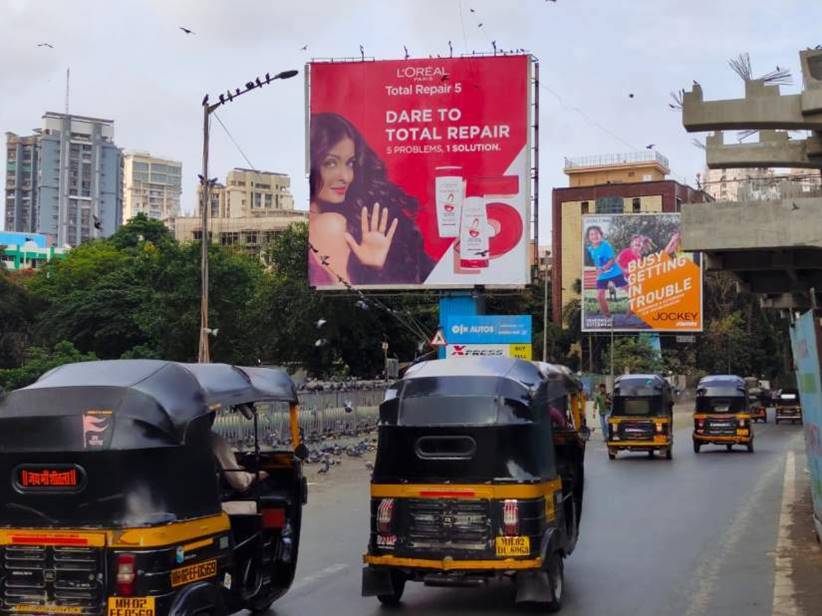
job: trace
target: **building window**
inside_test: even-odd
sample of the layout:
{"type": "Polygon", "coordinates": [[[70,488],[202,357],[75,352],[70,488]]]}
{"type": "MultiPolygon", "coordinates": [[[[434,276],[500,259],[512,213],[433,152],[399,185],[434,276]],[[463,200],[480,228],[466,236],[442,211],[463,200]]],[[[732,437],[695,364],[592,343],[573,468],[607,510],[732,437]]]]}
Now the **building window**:
{"type": "Polygon", "coordinates": [[[588,214],[589,212],[589,203],[588,201],[585,201],[581,202],[581,213],[584,214],[588,214]]]}
{"type": "Polygon", "coordinates": [[[603,214],[624,213],[624,202],[623,197],[615,196],[613,197],[604,197],[596,199],[596,214],[603,214]]]}
{"type": "Polygon", "coordinates": [[[636,197],[632,199],[632,211],[633,213],[637,213],[641,212],[641,199],[637,197],[636,197]]]}

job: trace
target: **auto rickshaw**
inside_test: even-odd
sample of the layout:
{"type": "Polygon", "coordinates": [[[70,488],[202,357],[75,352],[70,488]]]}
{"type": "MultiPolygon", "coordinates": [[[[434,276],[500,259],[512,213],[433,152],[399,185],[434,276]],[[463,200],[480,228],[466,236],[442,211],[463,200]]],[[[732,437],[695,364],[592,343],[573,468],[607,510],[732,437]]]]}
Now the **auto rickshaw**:
{"type": "Polygon", "coordinates": [[[747,390],[744,379],[734,375],[711,375],[701,379],[697,385],[694,418],[693,445],[695,453],[699,453],[702,444],[724,444],[729,451],[736,445],[745,445],[749,453],[754,451],[754,436],[747,390]]]}
{"type": "Polygon", "coordinates": [[[748,397],[752,421],[767,423],[767,402],[765,392],[759,387],[748,388],[748,397]]]}
{"type": "Polygon", "coordinates": [[[432,586],[478,586],[492,579],[511,578],[516,583],[516,603],[538,605],[553,612],[561,607],[564,584],[563,559],[572,553],[578,538],[584,478],[583,468],[587,429],[583,426],[584,397],[581,383],[564,367],[501,357],[431,360],[411,366],[401,380],[391,385],[380,408],[377,455],[371,485],[371,528],[362,581],[362,594],[392,605],[400,602],[406,582],[413,581],[432,586]]]}
{"type": "Polygon", "coordinates": [[[775,414],[774,423],[778,424],[783,421],[789,421],[793,423],[803,423],[803,418],[798,389],[788,389],[782,389],[775,400],[775,414]]]}
{"type": "Polygon", "coordinates": [[[243,609],[264,610],[291,586],[296,568],[302,508],[307,493],[301,467],[296,395],[293,383],[283,371],[216,364],[189,365],[155,360],[121,360],[68,364],[50,371],[30,386],[9,393],[0,400],[0,474],[7,479],[0,484],[0,612],[6,614],[34,614],[134,616],[162,616],[172,614],[227,614],[243,609]],[[253,451],[237,461],[258,479],[247,492],[239,494],[223,488],[212,452],[212,425],[215,411],[240,410],[251,426],[253,451]],[[283,406],[292,434],[292,448],[262,451],[256,438],[259,402],[283,406]]]}
{"type": "Polygon", "coordinates": [[[664,452],[666,459],[672,459],[673,438],[673,391],[669,382],[660,375],[652,374],[637,374],[618,377],[615,381],[612,408],[608,421],[608,438],[607,445],[609,459],[613,460],[620,450],[647,452],[649,457],[653,457],[656,451],[664,452]]]}

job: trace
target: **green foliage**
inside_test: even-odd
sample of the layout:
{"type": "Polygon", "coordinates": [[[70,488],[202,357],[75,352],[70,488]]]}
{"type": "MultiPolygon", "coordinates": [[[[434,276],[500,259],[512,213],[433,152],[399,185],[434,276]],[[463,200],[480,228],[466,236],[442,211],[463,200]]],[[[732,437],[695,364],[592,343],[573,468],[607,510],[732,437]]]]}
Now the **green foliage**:
{"type": "MultiPolygon", "coordinates": [[[[614,373],[617,375],[625,373],[657,373],[663,371],[663,363],[661,358],[646,340],[637,336],[615,337],[613,344],[613,357],[614,373]]],[[[611,346],[610,343],[603,353],[602,360],[603,365],[610,366],[611,356],[611,346]]]]}
{"type": "Polygon", "coordinates": [[[32,333],[34,306],[34,301],[26,288],[15,281],[4,269],[0,266],[0,369],[18,366],[22,361],[32,333]]]}
{"type": "Polygon", "coordinates": [[[8,369],[0,370],[0,387],[7,390],[16,389],[31,384],[46,372],[63,364],[96,360],[98,358],[92,353],[82,353],[70,342],[64,340],[55,344],[53,348],[31,347],[26,352],[24,362],[21,367],[8,369]]]}

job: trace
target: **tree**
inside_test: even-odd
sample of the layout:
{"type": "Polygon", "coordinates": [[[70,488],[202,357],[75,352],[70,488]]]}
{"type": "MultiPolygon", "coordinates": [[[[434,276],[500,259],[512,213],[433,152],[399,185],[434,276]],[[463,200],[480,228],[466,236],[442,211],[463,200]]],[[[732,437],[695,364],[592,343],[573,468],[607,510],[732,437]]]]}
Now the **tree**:
{"type": "Polygon", "coordinates": [[[7,390],[20,388],[31,384],[48,371],[63,364],[96,360],[97,358],[94,354],[82,353],[70,342],[64,340],[57,343],[52,348],[32,347],[27,350],[23,365],[18,368],[0,370],[0,387],[7,390]]]}
{"type": "Polygon", "coordinates": [[[0,265],[0,369],[16,367],[22,362],[32,334],[35,309],[35,303],[28,290],[23,286],[19,284],[0,265]]]}
{"type": "MultiPolygon", "coordinates": [[[[663,362],[657,353],[646,340],[638,336],[615,337],[613,345],[613,362],[615,376],[625,372],[632,373],[657,373],[663,370],[663,362]]],[[[610,366],[610,355],[611,349],[609,344],[602,356],[602,365],[610,366]]]]}

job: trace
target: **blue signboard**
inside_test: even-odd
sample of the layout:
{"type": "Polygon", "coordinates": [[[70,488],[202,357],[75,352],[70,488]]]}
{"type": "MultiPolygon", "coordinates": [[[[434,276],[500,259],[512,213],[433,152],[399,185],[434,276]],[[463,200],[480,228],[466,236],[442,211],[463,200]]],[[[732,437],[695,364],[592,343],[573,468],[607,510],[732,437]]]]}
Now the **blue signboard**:
{"type": "Polygon", "coordinates": [[[801,316],[791,328],[791,341],[802,410],[806,444],[807,460],[811,478],[811,487],[814,510],[814,517],[818,532],[822,533],[822,379],[820,378],[819,331],[817,323],[812,310],[801,316]]]}
{"type": "Polygon", "coordinates": [[[449,344],[512,344],[523,343],[532,344],[532,315],[449,315],[445,321],[444,336],[449,344]]]}

